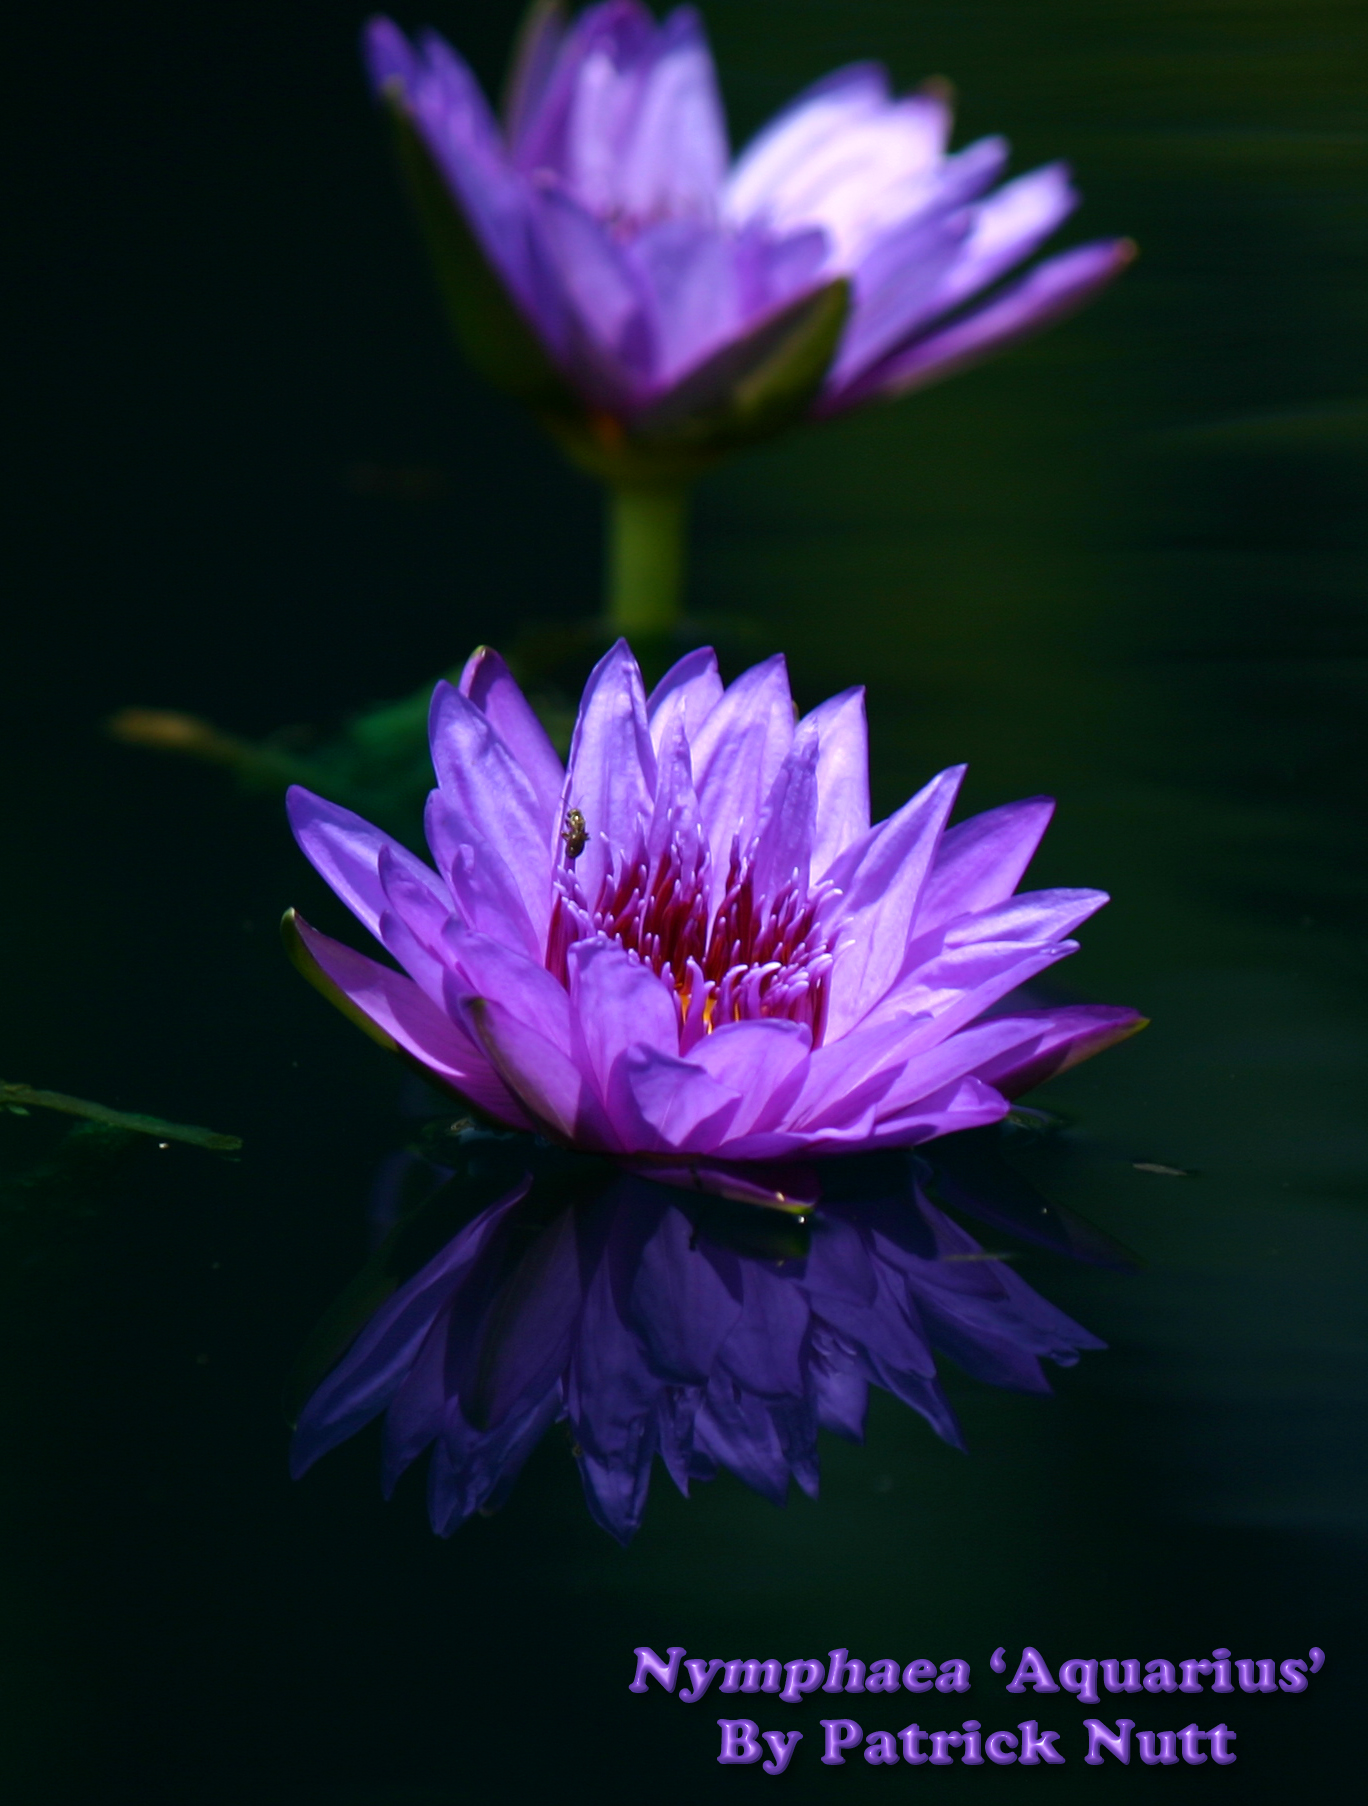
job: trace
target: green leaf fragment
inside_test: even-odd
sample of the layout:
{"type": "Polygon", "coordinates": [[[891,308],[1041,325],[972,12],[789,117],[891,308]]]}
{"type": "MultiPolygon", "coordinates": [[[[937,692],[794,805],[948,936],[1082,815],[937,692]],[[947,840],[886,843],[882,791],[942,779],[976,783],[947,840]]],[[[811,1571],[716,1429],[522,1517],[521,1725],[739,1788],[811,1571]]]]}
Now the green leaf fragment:
{"type": "Polygon", "coordinates": [[[18,1083],[0,1082],[0,1106],[19,1114],[27,1114],[27,1107],[42,1108],[80,1117],[110,1128],[131,1132],[165,1141],[176,1141],[218,1152],[238,1152],[243,1144],[239,1137],[191,1125],[178,1124],[151,1115],[119,1111],[98,1103],[18,1083]]]}

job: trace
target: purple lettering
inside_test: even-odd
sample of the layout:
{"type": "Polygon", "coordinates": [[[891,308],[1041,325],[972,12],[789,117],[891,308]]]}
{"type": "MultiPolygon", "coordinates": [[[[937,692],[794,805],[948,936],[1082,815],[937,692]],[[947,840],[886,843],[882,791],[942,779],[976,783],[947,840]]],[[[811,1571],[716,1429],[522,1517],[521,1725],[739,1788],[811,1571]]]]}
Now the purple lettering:
{"type": "Polygon", "coordinates": [[[1012,1681],[1007,1684],[1007,1692],[1020,1693],[1030,1684],[1037,1692],[1054,1692],[1060,1690],[1042,1656],[1030,1645],[1023,1650],[1022,1657],[1012,1681]]]}
{"type": "Polygon", "coordinates": [[[782,1668],[778,1660],[737,1659],[727,1662],[719,1691],[723,1693],[754,1693],[759,1691],[780,1693],[782,1668]]]}
{"type": "Polygon", "coordinates": [[[647,1676],[653,1678],[668,1692],[673,1692],[676,1684],[680,1659],[686,1653],[682,1647],[671,1646],[667,1650],[668,1662],[664,1661],[654,1650],[646,1646],[640,1646],[633,1651],[638,1660],[634,1679],[629,1685],[629,1690],[639,1694],[647,1691],[647,1676]]]}
{"type": "Polygon", "coordinates": [[[1059,1732],[1052,1731],[1039,1732],[1037,1721],[1026,1721],[1018,1725],[1021,1736],[1019,1761],[1023,1765],[1033,1765],[1042,1760],[1047,1763],[1061,1764],[1066,1760],[1054,1745],[1059,1732]]]}
{"type": "Polygon", "coordinates": [[[1198,1743],[1206,1734],[1198,1729],[1195,1722],[1179,1730],[1178,1736],[1180,1741],[1183,1762],[1193,1765],[1204,1764],[1207,1760],[1207,1756],[1198,1750],[1198,1743]]]}
{"type": "Polygon", "coordinates": [[[970,1687],[970,1667],[968,1662],[961,1659],[952,1659],[942,1663],[940,1673],[935,1684],[936,1690],[943,1693],[968,1691],[970,1687]]]}
{"type": "Polygon", "coordinates": [[[1141,1690],[1140,1664],[1138,1659],[1126,1659],[1121,1662],[1111,1659],[1104,1659],[1101,1664],[1103,1684],[1107,1691],[1114,1693],[1120,1692],[1135,1693],[1141,1690]]]}
{"type": "Polygon", "coordinates": [[[899,1760],[894,1735],[884,1731],[875,1731],[868,1734],[866,1739],[867,1747],[864,1752],[864,1758],[870,1765],[887,1765],[896,1764],[899,1760]]]}
{"type": "Polygon", "coordinates": [[[758,1727],[753,1721],[742,1719],[737,1720],[719,1719],[717,1722],[722,1733],[720,1753],[717,1760],[722,1764],[748,1764],[760,1760],[764,1752],[757,1739],[758,1727]]]}
{"type": "Polygon", "coordinates": [[[958,1732],[945,1732],[937,1731],[930,1734],[932,1747],[929,1759],[932,1765],[950,1765],[954,1759],[949,1753],[950,1746],[960,1746],[963,1741],[962,1734],[958,1732]]]}
{"type": "Polygon", "coordinates": [[[761,1771],[772,1776],[784,1773],[798,1742],[804,1733],[795,1730],[788,1734],[778,1731],[767,1731],[762,1733],[763,1740],[772,1753],[772,1758],[765,1760],[761,1771]]]}
{"type": "Polygon", "coordinates": [[[913,1723],[898,1733],[904,1759],[910,1764],[918,1765],[927,1762],[927,1755],[920,1750],[920,1741],[925,1734],[917,1724],[913,1723]]]}
{"type": "Polygon", "coordinates": [[[830,1651],[828,1668],[823,1690],[829,1693],[848,1692],[864,1692],[866,1668],[862,1661],[848,1659],[848,1651],[842,1648],[830,1651]]]}
{"type": "Polygon", "coordinates": [[[1227,1765],[1237,1760],[1235,1754],[1229,1750],[1229,1746],[1236,1738],[1237,1734],[1222,1723],[1207,1733],[1210,1743],[1212,1760],[1219,1765],[1227,1765]]]}
{"type": "Polygon", "coordinates": [[[825,1746],[821,1761],[828,1765],[843,1765],[845,1761],[843,1750],[861,1741],[863,1732],[859,1724],[849,1719],[819,1720],[825,1734],[825,1746]]]}
{"type": "Polygon", "coordinates": [[[722,1660],[716,1658],[705,1663],[702,1659],[694,1658],[685,1661],[684,1665],[691,1682],[690,1690],[680,1690],[678,1697],[683,1703],[695,1703],[705,1695],[712,1681],[725,1665],[722,1660]]]}
{"type": "Polygon", "coordinates": [[[1092,1704],[1100,1703],[1097,1688],[1098,1663],[1094,1660],[1070,1659],[1063,1664],[1059,1672],[1060,1683],[1064,1689],[1076,1695],[1081,1703],[1092,1704]]]}
{"type": "Polygon", "coordinates": [[[802,1695],[815,1690],[822,1682],[825,1672],[824,1665],[819,1661],[807,1659],[796,1659],[785,1664],[785,1685],[780,1695],[781,1699],[787,1703],[796,1703],[802,1695]]]}
{"type": "Polygon", "coordinates": [[[1088,1732],[1089,1737],[1087,1753],[1084,1758],[1085,1763],[1096,1766],[1102,1764],[1105,1751],[1122,1763],[1128,1765],[1130,1760],[1130,1737],[1135,1722],[1127,1718],[1118,1719],[1116,1733],[1111,1732],[1102,1721],[1092,1718],[1084,1719],[1084,1727],[1088,1732]]]}
{"type": "Polygon", "coordinates": [[[1161,1732],[1140,1731],[1136,1734],[1141,1761],[1148,1765],[1172,1765],[1178,1762],[1177,1741],[1174,1733],[1169,1731],[1161,1732]]]}

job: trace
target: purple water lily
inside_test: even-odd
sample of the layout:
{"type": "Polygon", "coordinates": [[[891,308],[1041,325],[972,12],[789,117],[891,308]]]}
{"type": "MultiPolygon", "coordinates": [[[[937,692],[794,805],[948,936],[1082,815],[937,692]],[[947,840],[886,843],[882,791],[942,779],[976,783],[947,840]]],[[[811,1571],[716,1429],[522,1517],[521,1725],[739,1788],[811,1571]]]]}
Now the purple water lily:
{"type": "Polygon", "coordinates": [[[816,1200],[811,1158],[913,1144],[1003,1118],[1010,1096],[1134,1031],[1142,1020],[1133,1010],[1093,1006],[1015,1009],[1007,995],[1077,948],[1069,933],[1107,900],[1100,891],[1068,889],[1013,894],[1052,812],[1045,798],[1009,805],[946,828],[963,768],[943,772],[887,821],[870,826],[863,692],[846,691],[796,721],[782,656],[755,666],[724,690],[710,650],[686,655],[647,698],[637,663],[621,641],[596,666],[583,696],[566,769],[498,654],[482,649],[432,700],[431,743],[438,784],[425,816],[432,866],[347,810],[299,788],[290,793],[291,822],[304,853],[403,970],[377,962],[292,919],[295,952],[317,984],[375,1036],[496,1122],[691,1188],[800,1208],[816,1200]]]}
{"type": "MultiPolygon", "coordinates": [[[[903,1157],[902,1170],[857,1203],[833,1200],[814,1218],[807,1247],[775,1259],[740,1254],[709,1222],[706,1205],[634,1177],[611,1178],[592,1201],[540,1209],[531,1170],[457,1235],[379,1311],[301,1412],[290,1458],[295,1475],[384,1412],[383,1475],[387,1496],[404,1470],[431,1447],[427,1492],[433,1529],[448,1535],[476,1510],[497,1506],[550,1423],[567,1422],[591,1514],[623,1543],[642,1522],[653,1459],[658,1455],[681,1491],[725,1468],[778,1505],[784,1503],[791,1476],[809,1496],[818,1491],[818,1428],[862,1440],[869,1385],[880,1386],[922,1414],[944,1439],[959,1445],[959,1430],[936,1376],[935,1349],[978,1378],[1019,1390],[1048,1392],[1040,1357],[1068,1364],[1099,1343],[992,1258],[918,1191],[919,1162],[903,1157]]],[[[465,1149],[477,1165],[482,1142],[518,1168],[518,1147],[468,1136],[465,1149]]]]}
{"type": "Polygon", "coordinates": [[[882,68],[866,63],[836,71],[799,97],[732,161],[710,53],[696,12],[682,7],[658,24],[637,0],[607,0],[567,24],[558,6],[537,7],[514,72],[504,124],[496,120],[465,62],[435,33],[411,43],[386,19],[373,21],[365,39],[372,77],[410,131],[431,180],[417,183],[446,289],[465,341],[485,370],[539,402],[583,460],[628,478],[655,470],[647,451],[705,455],[774,430],[806,411],[824,414],[919,387],[982,357],[1076,308],[1113,277],[1133,253],[1128,240],[1094,241],[1046,260],[1002,287],[1078,205],[1066,168],[1054,163],[1000,186],[1009,147],[993,136],[950,155],[951,104],[935,87],[895,99],[882,68]],[[433,189],[441,186],[477,253],[473,261],[441,214],[433,189]],[[517,319],[501,317],[488,289],[492,271],[517,319]],[[547,381],[546,361],[582,416],[547,381]],[[516,344],[519,321],[536,346],[516,344]]]}

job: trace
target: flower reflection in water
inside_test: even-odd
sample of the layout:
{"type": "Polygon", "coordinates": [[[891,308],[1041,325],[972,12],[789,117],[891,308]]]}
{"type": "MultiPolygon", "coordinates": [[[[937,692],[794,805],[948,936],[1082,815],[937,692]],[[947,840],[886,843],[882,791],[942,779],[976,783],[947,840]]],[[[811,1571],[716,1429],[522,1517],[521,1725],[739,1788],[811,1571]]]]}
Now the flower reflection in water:
{"type": "Polygon", "coordinates": [[[426,1235],[446,1234],[442,1202],[498,1193],[390,1296],[300,1412],[291,1459],[296,1474],[383,1412],[385,1492],[429,1448],[428,1495],[433,1529],[448,1535],[475,1511],[498,1506],[545,1429],[567,1423],[592,1516],[623,1543],[640,1527],[656,1455],[682,1491],[724,1468],[779,1505],[791,1478],[811,1496],[818,1490],[818,1429],[861,1440],[871,1383],[914,1407],[947,1442],[960,1443],[959,1428],[935,1374],[938,1351],[978,1379],[1019,1390],[1047,1391],[1041,1357],[1065,1364],[1102,1345],[989,1255],[927,1198],[928,1164],[905,1151],[824,1162],[816,1172],[824,1203],[805,1219],[661,1186],[588,1155],[560,1152],[528,1138],[465,1130],[454,1146],[458,1168],[427,1210],[426,1235]]]}

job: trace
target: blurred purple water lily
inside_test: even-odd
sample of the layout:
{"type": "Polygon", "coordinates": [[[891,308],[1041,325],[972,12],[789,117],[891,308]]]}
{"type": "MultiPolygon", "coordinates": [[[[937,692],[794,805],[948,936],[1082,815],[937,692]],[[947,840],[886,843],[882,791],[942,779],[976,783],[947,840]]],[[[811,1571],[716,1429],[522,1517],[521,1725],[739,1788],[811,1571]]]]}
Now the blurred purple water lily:
{"type": "Polygon", "coordinates": [[[1064,889],[1013,894],[1052,812],[1046,798],[1009,805],[946,828],[963,768],[942,772],[886,822],[870,826],[864,693],[849,690],[796,721],[782,656],[753,667],[724,690],[710,650],[686,655],[647,698],[636,661],[620,641],[590,675],[565,768],[502,660],[487,648],[472,656],[458,686],[439,684],[432,703],[431,748],[438,782],[425,816],[432,866],[347,810],[299,788],[289,794],[290,819],[304,854],[403,970],[379,963],[290,918],[294,953],[314,981],[370,1033],[497,1122],[694,1189],[803,1209],[816,1198],[811,1158],[913,1144],[1002,1119],[1011,1096],[1141,1027],[1134,1010],[1097,1006],[1015,1009],[1007,995],[1077,948],[1069,933],[1107,900],[1100,891],[1064,889]]]}
{"type": "MultiPolygon", "coordinates": [[[[295,1475],[384,1412],[384,1491],[429,1447],[428,1505],[434,1529],[448,1535],[475,1511],[499,1505],[550,1423],[568,1424],[591,1515],[623,1543],[642,1522],[653,1459],[658,1455],[681,1491],[725,1468],[778,1505],[785,1502],[790,1476],[811,1496],[818,1490],[818,1428],[862,1440],[869,1385],[882,1387],[923,1415],[942,1438],[959,1445],[959,1430],[936,1376],[935,1349],[981,1380],[1025,1391],[1048,1391],[1039,1359],[1071,1365],[1080,1350],[1104,1346],[1040,1297],[936,1208],[918,1191],[918,1162],[903,1156],[902,1171],[855,1204],[833,1199],[814,1220],[807,1247],[779,1259],[748,1256],[711,1231],[705,1205],[636,1178],[612,1178],[589,1203],[540,1209],[530,1170],[456,1236],[381,1308],[300,1414],[290,1460],[295,1475]]],[[[479,1137],[466,1145],[478,1161],[479,1137]]]]}
{"type": "Polygon", "coordinates": [[[459,332],[478,366],[537,405],[578,459],[616,482],[682,474],[733,445],[768,435],[808,413],[827,414],[919,387],[979,359],[1079,306],[1114,276],[1134,252],[1128,240],[1094,241],[1051,258],[1002,287],[1078,205],[1066,168],[1053,163],[999,187],[1009,148],[995,136],[948,154],[952,110],[936,88],[894,99],[883,69],[866,63],[836,71],[799,97],[732,160],[710,52],[697,13],[682,7],[658,24],[637,0],[607,0],[567,23],[558,6],[536,7],[513,72],[503,124],[496,120],[465,62],[432,32],[412,44],[388,19],[372,21],[365,40],[371,75],[399,119],[410,174],[459,332]]]}

